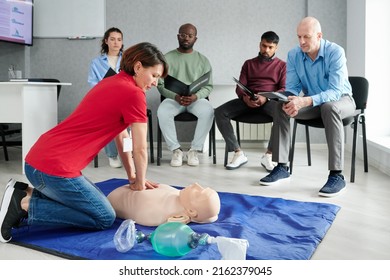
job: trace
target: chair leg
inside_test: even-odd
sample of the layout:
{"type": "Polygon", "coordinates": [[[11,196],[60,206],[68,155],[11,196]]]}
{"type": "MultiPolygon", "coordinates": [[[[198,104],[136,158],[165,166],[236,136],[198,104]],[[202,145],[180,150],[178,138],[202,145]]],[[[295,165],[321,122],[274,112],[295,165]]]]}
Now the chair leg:
{"type": "Polygon", "coordinates": [[[297,122],[294,120],[293,130],[292,141],[290,149],[290,174],[292,174],[293,168],[294,155],[295,149],[296,134],[297,126],[297,122]]]}
{"type": "Polygon", "coordinates": [[[4,156],[6,161],[9,161],[8,151],[7,149],[6,140],[4,135],[1,136],[2,139],[2,143],[4,152],[4,156]]]}
{"type": "Polygon", "coordinates": [[[150,155],[150,159],[151,163],[154,163],[154,152],[153,135],[153,131],[152,114],[151,112],[148,108],[148,117],[149,133],[149,137],[150,155]]]}
{"type": "Polygon", "coordinates": [[[367,172],[368,172],[368,160],[367,143],[366,130],[365,117],[363,114],[361,117],[362,130],[363,138],[363,144],[364,162],[364,171],[367,172]]]}
{"type": "Polygon", "coordinates": [[[159,166],[161,165],[162,151],[162,133],[158,123],[157,121],[157,166],[159,166]]]}
{"type": "Polygon", "coordinates": [[[98,168],[98,155],[96,155],[94,159],[94,167],[97,168],[98,168]]]}
{"type": "Polygon", "coordinates": [[[353,183],[355,178],[355,168],[356,154],[357,138],[357,134],[359,118],[358,116],[355,116],[353,126],[353,142],[351,160],[351,167],[350,182],[353,183]]]}
{"type": "Polygon", "coordinates": [[[241,146],[240,137],[240,132],[239,123],[240,122],[236,121],[236,131],[238,144],[241,146]]]}
{"type": "Polygon", "coordinates": [[[215,120],[213,121],[212,132],[212,142],[213,148],[212,146],[213,152],[213,164],[216,164],[216,146],[215,131],[215,120]]]}
{"type": "Polygon", "coordinates": [[[212,140],[213,142],[212,137],[212,132],[214,124],[213,124],[209,132],[209,144],[208,153],[209,157],[212,156],[212,140]]]}
{"type": "Polygon", "coordinates": [[[309,126],[306,125],[305,127],[306,135],[306,142],[307,152],[308,166],[311,166],[311,156],[310,143],[309,126]]]}
{"type": "Polygon", "coordinates": [[[228,153],[226,144],[225,143],[225,148],[224,163],[224,167],[226,167],[228,159],[228,153]]]}
{"type": "Polygon", "coordinates": [[[215,132],[215,120],[213,120],[213,123],[209,133],[209,157],[212,156],[213,156],[213,164],[216,164],[216,149],[215,132]]]}

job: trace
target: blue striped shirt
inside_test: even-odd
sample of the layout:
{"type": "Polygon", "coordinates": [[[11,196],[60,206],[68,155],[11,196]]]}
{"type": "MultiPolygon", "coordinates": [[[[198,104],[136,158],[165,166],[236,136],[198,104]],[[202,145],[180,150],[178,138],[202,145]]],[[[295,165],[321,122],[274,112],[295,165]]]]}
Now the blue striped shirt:
{"type": "Polygon", "coordinates": [[[321,105],[321,103],[339,100],[343,94],[348,94],[352,95],[352,90],[348,78],[348,73],[344,49],[340,46],[327,40],[321,39],[319,53],[314,61],[305,53],[298,46],[289,51],[287,60],[286,91],[299,95],[302,91],[305,96],[311,96],[313,101],[313,106],[321,105]]]}
{"type": "MultiPolygon", "coordinates": [[[[91,88],[97,84],[97,83],[103,79],[107,72],[110,67],[107,54],[104,54],[92,60],[89,71],[88,76],[88,82],[91,88]]],[[[122,59],[122,52],[119,52],[119,57],[117,62],[115,72],[119,72],[121,57],[122,59]]]]}

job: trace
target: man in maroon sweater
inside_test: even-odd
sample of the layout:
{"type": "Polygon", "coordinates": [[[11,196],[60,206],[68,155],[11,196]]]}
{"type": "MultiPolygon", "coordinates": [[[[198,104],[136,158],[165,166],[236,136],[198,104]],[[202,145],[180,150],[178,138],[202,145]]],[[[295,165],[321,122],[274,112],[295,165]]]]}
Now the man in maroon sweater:
{"type": "MultiPolygon", "coordinates": [[[[275,56],[279,41],[278,35],[272,31],[268,31],[263,34],[259,45],[260,51],[258,56],[248,60],[243,64],[240,75],[239,81],[253,92],[282,92],[285,90],[286,74],[286,63],[275,56]]],[[[238,98],[227,102],[215,109],[215,117],[218,128],[222,135],[226,143],[228,152],[234,152],[232,160],[226,165],[226,169],[231,170],[236,169],[245,164],[248,160],[238,143],[231,123],[231,119],[244,113],[251,112],[268,115],[272,117],[272,102],[268,102],[268,99],[255,93],[256,100],[252,99],[246,94],[244,90],[237,86],[236,91],[238,98]]],[[[261,161],[262,166],[269,172],[273,169],[271,140],[269,143],[266,153],[262,156],[261,161]]]]}

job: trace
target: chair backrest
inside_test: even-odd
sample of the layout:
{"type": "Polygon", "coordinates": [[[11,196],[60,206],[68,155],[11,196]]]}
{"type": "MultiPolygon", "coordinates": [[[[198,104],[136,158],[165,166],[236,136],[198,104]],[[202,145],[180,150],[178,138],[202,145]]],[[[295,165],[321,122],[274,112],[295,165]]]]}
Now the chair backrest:
{"type": "Polygon", "coordinates": [[[356,109],[362,110],[366,109],[368,97],[369,87],[369,83],[367,79],[363,77],[355,76],[349,76],[349,81],[352,87],[353,98],[354,98],[356,105],[356,109]]]}

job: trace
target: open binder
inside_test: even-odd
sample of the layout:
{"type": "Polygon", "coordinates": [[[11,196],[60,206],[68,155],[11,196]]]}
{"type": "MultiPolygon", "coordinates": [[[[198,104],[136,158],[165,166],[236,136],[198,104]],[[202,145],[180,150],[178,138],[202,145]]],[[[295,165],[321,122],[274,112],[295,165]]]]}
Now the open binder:
{"type": "Polygon", "coordinates": [[[246,85],[242,84],[239,80],[234,77],[233,78],[233,79],[237,84],[244,92],[246,94],[250,97],[251,100],[257,100],[257,98],[254,92],[247,87],[246,85]]]}
{"type": "MultiPolygon", "coordinates": [[[[294,94],[287,92],[282,93],[280,92],[257,92],[256,94],[259,95],[263,96],[270,99],[282,102],[287,102],[289,101],[287,97],[288,96],[294,94]]],[[[246,94],[253,100],[256,100],[257,98],[255,94],[255,93],[242,83],[234,77],[233,78],[233,79],[241,89],[243,89],[246,94]]]]}
{"type": "Polygon", "coordinates": [[[169,75],[164,79],[164,86],[165,88],[178,94],[184,96],[188,96],[198,91],[201,87],[205,86],[210,83],[209,82],[211,77],[211,73],[210,71],[205,74],[189,85],[188,85],[173,77],[169,75]]]}

